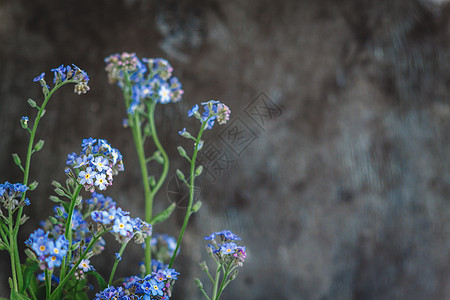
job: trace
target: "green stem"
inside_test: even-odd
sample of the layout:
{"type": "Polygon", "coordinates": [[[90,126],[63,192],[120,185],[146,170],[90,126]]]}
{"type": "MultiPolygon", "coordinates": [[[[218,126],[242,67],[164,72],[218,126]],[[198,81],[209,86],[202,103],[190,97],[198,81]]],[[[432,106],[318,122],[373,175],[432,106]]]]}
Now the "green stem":
{"type": "Polygon", "coordinates": [[[59,293],[62,292],[62,288],[73,275],[76,271],[79,265],[98,240],[106,231],[102,231],[98,236],[94,236],[90,243],[89,242],[88,246],[82,254],[78,260],[73,266],[72,268],[66,276],[62,279],[60,283],[53,292],[50,296],[51,298],[49,299],[59,299],[61,298],[59,293]],[[59,295],[58,298],[55,298],[56,295],[59,295]]]}
{"type": "Polygon", "coordinates": [[[15,249],[12,249],[14,244],[14,242],[13,227],[12,229],[13,223],[11,209],[12,208],[8,208],[8,212],[9,214],[8,218],[9,232],[9,248],[11,252],[10,253],[11,261],[12,275],[13,287],[14,291],[18,292],[19,290],[17,279],[16,268],[16,260],[15,262],[16,257],[14,253],[15,249]]]}
{"type": "MultiPolygon", "coordinates": [[[[34,122],[33,128],[31,131],[28,146],[26,161],[24,172],[23,185],[28,186],[29,175],[30,171],[31,156],[33,153],[33,148],[35,136],[37,131],[38,125],[44,113],[45,108],[52,95],[62,86],[69,83],[73,82],[72,80],[68,80],[58,84],[46,95],[43,103],[39,109],[37,116],[34,122]]],[[[17,274],[19,288],[20,290],[23,284],[23,279],[19,256],[17,244],[17,237],[23,210],[23,207],[20,207],[16,219],[16,223],[13,232],[13,238],[11,241],[11,249],[14,253],[11,253],[11,260],[15,262],[15,267],[17,274]]],[[[26,197],[26,191],[22,193],[22,202],[26,197]]]]}
{"type": "Polygon", "coordinates": [[[213,293],[211,298],[212,300],[216,300],[218,285],[220,277],[221,270],[223,266],[222,264],[219,264],[217,267],[216,273],[214,279],[214,284],[213,293]]]}
{"type": "MultiPolygon", "coordinates": [[[[112,269],[110,277],[108,282],[108,286],[112,284],[113,279],[118,265],[120,261],[119,259],[116,259],[112,269]]],[[[123,243],[119,251],[119,256],[122,257],[122,255],[128,243],[128,241],[124,243],[123,243]]]]}
{"type": "MultiPolygon", "coordinates": [[[[147,101],[148,115],[148,120],[150,127],[151,135],[155,145],[161,154],[163,158],[163,170],[158,180],[153,188],[150,192],[150,196],[146,200],[145,206],[146,212],[146,222],[150,223],[153,217],[152,215],[153,203],[154,198],[156,194],[160,189],[167,176],[169,168],[169,161],[168,156],[166,152],[162,146],[159,140],[156,129],[155,122],[154,114],[156,106],[156,101],[147,101]]],[[[149,273],[151,269],[151,238],[150,236],[146,238],[145,245],[146,243],[145,252],[145,258],[146,272],[149,273]]],[[[147,168],[146,164],[140,166],[147,168]]],[[[148,183],[148,177],[147,179],[147,185],[148,183]]]]}
{"type": "MultiPolygon", "coordinates": [[[[160,152],[163,157],[163,170],[160,177],[151,192],[153,198],[159,190],[164,182],[167,176],[169,168],[169,161],[168,156],[166,152],[162,146],[159,140],[156,129],[154,118],[154,114],[156,105],[156,101],[152,101],[147,104],[148,110],[148,116],[150,127],[151,132],[153,140],[157,148],[160,152]]],[[[151,220],[146,220],[146,222],[150,222],[151,220]]]]}
{"type": "Polygon", "coordinates": [[[169,264],[169,268],[171,268],[177,254],[180,245],[191,214],[194,197],[195,167],[196,160],[199,149],[199,144],[204,131],[207,125],[207,121],[203,122],[198,135],[196,139],[193,156],[191,160],[189,184],[189,200],[187,209],[183,224],[178,238],[176,247],[169,264]]]}
{"type": "MultiPolygon", "coordinates": [[[[139,115],[136,112],[132,117],[131,115],[133,121],[131,125],[135,146],[137,151],[141,174],[144,191],[145,207],[145,221],[149,223],[152,217],[153,197],[150,187],[148,177],[148,172],[146,160],[144,151],[144,147],[142,137],[141,124],[139,115]]],[[[145,255],[145,260],[146,272],[149,273],[151,269],[151,250],[150,241],[149,239],[146,240],[145,255]]]]}
{"type": "Polygon", "coordinates": [[[68,241],[69,248],[66,256],[65,256],[61,267],[61,271],[60,278],[63,278],[65,275],[67,266],[71,259],[72,253],[72,236],[73,238],[72,229],[72,220],[73,214],[76,204],[76,200],[82,188],[82,184],[78,184],[71,198],[71,201],[67,219],[66,222],[65,232],[65,236],[68,241]]]}
{"type": "MultiPolygon", "coordinates": [[[[227,267],[225,271],[224,270],[224,275],[222,279],[221,285],[220,286],[219,291],[217,295],[217,298],[213,300],[219,299],[223,290],[230,280],[229,280],[228,276],[230,273],[230,269],[232,265],[231,262],[227,267]]],[[[231,271],[233,270],[232,268],[231,271]]]]}
{"type": "Polygon", "coordinates": [[[202,293],[205,297],[207,300],[211,300],[211,299],[207,294],[203,288],[200,289],[202,293]]]}
{"type": "Polygon", "coordinates": [[[46,299],[48,300],[50,299],[51,291],[51,283],[52,271],[45,269],[45,274],[46,292],[46,299]]]}

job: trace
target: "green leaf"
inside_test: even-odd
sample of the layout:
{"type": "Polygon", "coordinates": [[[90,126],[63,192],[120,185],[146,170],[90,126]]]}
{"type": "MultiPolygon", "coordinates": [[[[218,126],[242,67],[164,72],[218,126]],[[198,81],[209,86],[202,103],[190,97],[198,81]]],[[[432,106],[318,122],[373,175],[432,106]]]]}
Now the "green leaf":
{"type": "Polygon", "coordinates": [[[54,180],[53,182],[52,180],[52,185],[58,188],[62,188],[62,186],[59,182],[54,180]]]}
{"type": "Polygon", "coordinates": [[[179,153],[182,157],[186,157],[187,155],[185,150],[182,146],[178,146],[177,149],[179,153]]]}
{"type": "Polygon", "coordinates": [[[159,151],[155,151],[154,155],[153,156],[156,161],[161,164],[165,163],[164,162],[164,160],[162,156],[161,157],[161,152],[159,151]]]}
{"type": "Polygon", "coordinates": [[[177,176],[183,181],[186,182],[184,174],[178,169],[176,171],[177,176]]]}
{"type": "Polygon", "coordinates": [[[66,193],[60,188],[55,188],[54,190],[56,194],[58,194],[60,196],[66,196],[66,193]]]}
{"type": "Polygon", "coordinates": [[[90,271],[89,274],[94,276],[96,278],[100,288],[100,290],[102,290],[106,288],[108,286],[106,281],[105,280],[102,276],[102,275],[95,271],[90,271]]]}
{"type": "Polygon", "coordinates": [[[201,208],[202,204],[202,202],[201,201],[197,201],[193,206],[192,209],[191,214],[194,213],[196,213],[201,208]]]}
{"type": "Polygon", "coordinates": [[[195,175],[196,177],[201,175],[203,171],[203,165],[199,165],[195,171],[195,175]]]}
{"type": "Polygon", "coordinates": [[[58,207],[56,207],[56,211],[58,216],[62,217],[64,214],[64,212],[58,207]]]}
{"type": "Polygon", "coordinates": [[[172,203],[171,205],[164,210],[153,217],[150,223],[150,224],[154,225],[155,224],[160,223],[164,221],[169,218],[172,213],[176,207],[176,203],[172,203]]]}
{"type": "Polygon", "coordinates": [[[26,296],[19,293],[13,290],[11,290],[11,294],[10,299],[13,300],[28,300],[31,298],[26,297],[26,296]]]}
{"type": "Polygon", "coordinates": [[[29,258],[34,261],[37,261],[37,257],[35,253],[31,250],[27,248],[26,250],[25,248],[25,253],[27,256],[29,258]]]}
{"type": "Polygon", "coordinates": [[[52,195],[51,197],[50,195],[50,199],[52,202],[59,203],[63,201],[57,197],[52,195]]]}
{"type": "Polygon", "coordinates": [[[58,222],[58,221],[55,217],[51,216],[49,216],[49,219],[52,224],[56,225],[58,222]]]}
{"type": "Polygon", "coordinates": [[[32,99],[30,97],[27,101],[29,105],[33,108],[37,106],[36,102],[32,99]]]}
{"type": "Polygon", "coordinates": [[[38,183],[39,182],[36,181],[32,182],[29,186],[29,190],[31,191],[35,190],[38,185],[38,183]]]}
{"type": "Polygon", "coordinates": [[[13,159],[16,165],[21,166],[21,160],[17,153],[13,153],[13,155],[12,153],[13,159]]]}
{"type": "Polygon", "coordinates": [[[37,152],[41,150],[43,148],[44,144],[44,140],[39,140],[34,147],[34,151],[37,152]]]}
{"type": "Polygon", "coordinates": [[[35,261],[32,261],[31,263],[26,266],[24,273],[24,283],[22,287],[22,292],[27,291],[25,290],[29,287],[32,277],[34,276],[35,270],[36,272],[39,268],[39,264],[35,261]]]}
{"type": "Polygon", "coordinates": [[[75,300],[89,300],[89,298],[86,292],[82,291],[79,291],[75,296],[75,300]]]}
{"type": "Polygon", "coordinates": [[[155,176],[149,176],[148,179],[150,186],[153,187],[156,185],[156,181],[154,177],[155,176]]]}

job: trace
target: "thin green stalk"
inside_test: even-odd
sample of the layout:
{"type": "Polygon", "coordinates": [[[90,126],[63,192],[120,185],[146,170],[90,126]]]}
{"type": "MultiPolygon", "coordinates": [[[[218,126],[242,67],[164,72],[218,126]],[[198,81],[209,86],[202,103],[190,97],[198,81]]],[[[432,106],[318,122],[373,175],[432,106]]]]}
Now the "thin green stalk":
{"type": "Polygon", "coordinates": [[[47,300],[50,299],[51,291],[51,283],[52,271],[45,269],[45,275],[46,293],[46,298],[47,300]]]}
{"type": "Polygon", "coordinates": [[[101,232],[98,236],[94,236],[92,240],[90,242],[87,247],[78,260],[73,266],[71,270],[69,272],[60,282],[54,291],[50,294],[50,299],[60,299],[60,292],[62,292],[62,288],[73,275],[76,271],[78,267],[78,266],[101,236],[106,232],[104,231],[105,232],[101,232]],[[55,298],[56,295],[58,295],[58,298],[55,298]]]}
{"type": "MultiPolygon", "coordinates": [[[[169,161],[168,156],[161,144],[158,137],[155,124],[154,118],[154,114],[156,105],[156,101],[152,101],[147,104],[148,108],[148,116],[150,127],[151,132],[153,140],[157,148],[160,152],[163,158],[163,170],[160,177],[153,188],[151,193],[153,198],[155,194],[159,191],[167,176],[169,168],[169,161]]],[[[151,220],[146,221],[150,222],[151,220]]]]}
{"type": "Polygon", "coordinates": [[[14,238],[13,231],[13,227],[12,229],[13,223],[11,209],[12,208],[8,208],[8,212],[9,216],[8,215],[9,221],[8,219],[9,231],[9,246],[11,253],[10,251],[11,261],[12,275],[13,287],[14,291],[18,292],[19,290],[17,279],[16,268],[16,263],[15,261],[16,257],[14,254],[14,249],[11,249],[13,245],[14,238]]]}
{"type": "Polygon", "coordinates": [[[211,299],[207,294],[203,288],[200,289],[203,294],[207,300],[211,300],[211,299]]]}
{"type": "Polygon", "coordinates": [[[233,264],[229,264],[224,272],[224,276],[223,276],[219,290],[217,296],[217,300],[220,298],[222,292],[225,287],[229,282],[229,281],[228,277],[230,273],[233,269],[230,270],[230,269],[232,265],[233,264]]]}
{"type": "MultiPolygon", "coordinates": [[[[34,140],[40,120],[44,114],[45,108],[52,95],[62,86],[72,82],[71,80],[67,80],[58,84],[46,95],[43,103],[39,109],[37,116],[34,122],[33,128],[31,131],[29,140],[24,173],[23,184],[28,187],[29,174],[30,172],[31,156],[33,153],[34,140]]],[[[16,218],[16,223],[13,232],[13,236],[14,238],[10,241],[15,244],[10,246],[13,252],[10,259],[15,261],[15,268],[17,273],[18,283],[18,288],[21,289],[23,282],[23,277],[20,262],[17,244],[17,240],[18,232],[20,226],[20,222],[22,215],[23,207],[20,207],[16,218]]],[[[22,193],[22,202],[26,197],[26,191],[22,193]]]]}
{"type": "MultiPolygon", "coordinates": [[[[111,285],[116,271],[116,269],[120,261],[119,259],[116,259],[112,269],[108,283],[108,286],[111,285]]],[[[123,243],[119,251],[119,256],[122,257],[122,255],[128,243],[128,241],[124,243],[123,243]]]]}
{"type": "MultiPolygon", "coordinates": [[[[133,117],[133,123],[131,127],[134,141],[138,156],[139,164],[140,165],[142,181],[144,190],[145,208],[145,221],[149,223],[152,217],[153,198],[150,187],[148,177],[148,173],[147,164],[144,151],[144,147],[143,143],[140,119],[139,115],[136,112],[133,117]]],[[[146,240],[145,255],[145,265],[148,273],[151,268],[151,249],[150,242],[146,240]]]]}
{"type": "Polygon", "coordinates": [[[68,215],[66,222],[65,232],[65,236],[68,241],[69,247],[67,254],[64,258],[61,268],[61,271],[60,278],[63,278],[65,275],[68,262],[70,262],[72,254],[72,249],[71,251],[72,243],[72,220],[74,209],[76,204],[76,200],[82,188],[82,184],[78,184],[72,196],[69,210],[68,215]]]}
{"type": "Polygon", "coordinates": [[[35,293],[31,287],[29,287],[28,290],[30,294],[32,299],[35,300],[37,300],[36,294],[35,293]]]}
{"type": "MultiPolygon", "coordinates": [[[[151,191],[149,196],[146,200],[145,207],[146,212],[145,216],[146,222],[150,223],[153,217],[152,215],[153,203],[154,197],[161,187],[167,176],[169,168],[169,160],[166,152],[162,146],[159,140],[156,129],[155,122],[154,114],[156,105],[156,101],[147,101],[148,116],[148,120],[150,127],[151,135],[155,145],[161,154],[163,158],[163,170],[160,177],[151,191]]],[[[146,270],[151,270],[151,238],[150,236],[146,238],[145,245],[146,243],[145,252],[145,260],[146,270]]],[[[147,169],[147,164],[141,166],[147,169]]],[[[147,185],[149,184],[147,177],[147,185]]]]}
{"type": "Polygon", "coordinates": [[[192,209],[194,194],[194,190],[195,184],[194,186],[195,176],[195,165],[197,156],[199,149],[199,144],[204,131],[207,124],[206,120],[201,127],[195,143],[194,152],[191,161],[190,171],[189,194],[189,200],[187,209],[183,224],[178,238],[176,247],[172,256],[169,264],[169,268],[171,268],[177,254],[180,245],[190,217],[192,209]]]}
{"type": "Polygon", "coordinates": [[[216,273],[214,279],[214,284],[213,293],[211,298],[213,299],[211,300],[216,300],[218,285],[220,277],[221,270],[223,266],[222,264],[219,264],[217,267],[216,273]]]}

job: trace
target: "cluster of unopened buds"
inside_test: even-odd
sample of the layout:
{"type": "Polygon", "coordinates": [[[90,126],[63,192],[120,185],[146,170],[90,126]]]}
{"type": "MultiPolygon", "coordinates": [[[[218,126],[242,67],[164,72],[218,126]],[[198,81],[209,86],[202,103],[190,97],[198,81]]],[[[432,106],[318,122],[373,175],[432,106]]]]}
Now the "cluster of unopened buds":
{"type": "Polygon", "coordinates": [[[212,244],[208,244],[209,251],[213,254],[222,262],[226,265],[233,264],[240,267],[242,266],[246,256],[245,246],[238,246],[234,241],[242,240],[236,235],[228,230],[224,230],[219,232],[215,232],[206,237],[205,236],[205,240],[211,240],[212,244]]]}
{"type": "MultiPolygon", "coordinates": [[[[22,196],[23,192],[27,191],[28,187],[20,183],[16,183],[12,184],[7,181],[0,185],[0,201],[5,209],[13,211],[18,207],[22,207],[31,203],[28,198],[23,199],[25,200],[18,199],[22,196]]],[[[0,208],[0,215],[2,215],[2,211],[0,208]]]]}
{"type": "Polygon", "coordinates": [[[123,89],[131,84],[131,100],[128,104],[127,111],[129,114],[133,114],[139,106],[143,103],[145,99],[151,99],[155,102],[165,104],[171,102],[179,102],[184,92],[181,84],[177,77],[172,76],[173,69],[167,60],[160,58],[150,59],[144,58],[140,60],[135,53],[125,53],[111,55],[105,59],[106,67],[105,67],[110,83],[117,83],[123,89]]]}
{"type": "Polygon", "coordinates": [[[94,192],[96,187],[99,190],[105,190],[107,186],[112,185],[113,180],[113,176],[124,170],[121,153],[110,145],[106,140],[89,138],[90,139],[84,139],[82,145],[82,152],[78,155],[74,153],[68,155],[67,164],[73,168],[66,168],[66,172],[69,176],[73,176],[78,182],[84,186],[86,191],[94,192]]]}
{"type": "MultiPolygon", "coordinates": [[[[75,65],[70,66],[68,65],[66,66],[62,65],[57,68],[51,69],[52,72],[54,72],[54,77],[53,81],[55,85],[68,81],[75,83],[74,92],[78,94],[78,95],[83,94],[90,90],[89,85],[88,87],[89,77],[86,72],[81,69],[75,65]]],[[[34,82],[39,82],[43,89],[44,94],[47,95],[50,87],[46,84],[45,77],[45,73],[41,73],[40,75],[34,78],[34,82]]]]}
{"type": "Polygon", "coordinates": [[[188,112],[189,117],[193,116],[198,119],[203,123],[207,122],[206,129],[212,129],[216,120],[221,125],[226,124],[230,117],[231,112],[229,107],[219,101],[215,100],[211,100],[206,102],[201,103],[204,110],[202,114],[200,114],[199,109],[199,105],[197,104],[192,107],[188,112]]]}

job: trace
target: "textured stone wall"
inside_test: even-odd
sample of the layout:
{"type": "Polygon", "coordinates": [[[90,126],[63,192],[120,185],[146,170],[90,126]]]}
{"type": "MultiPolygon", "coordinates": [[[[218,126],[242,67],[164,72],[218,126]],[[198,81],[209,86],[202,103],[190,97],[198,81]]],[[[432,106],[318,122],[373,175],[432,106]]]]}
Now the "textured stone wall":
{"type": "MultiPolygon", "coordinates": [[[[172,158],[171,175],[178,168],[187,170],[186,164],[177,156],[176,145],[185,143],[176,132],[183,127],[191,128],[198,124],[184,115],[194,103],[219,98],[233,110],[230,124],[208,133],[208,150],[219,150],[222,159],[203,157],[210,173],[200,179],[198,193],[204,206],[192,219],[175,266],[181,273],[173,299],[202,299],[191,278],[203,276],[196,263],[205,258],[203,236],[226,227],[239,234],[247,245],[248,259],[238,278],[225,292],[224,299],[450,299],[448,256],[450,252],[449,227],[450,161],[448,155],[450,140],[449,68],[450,8],[446,1],[295,1],[118,1],[68,1],[0,1],[0,181],[20,181],[20,171],[13,165],[10,153],[25,154],[27,136],[18,123],[21,116],[33,114],[26,102],[26,98],[41,99],[39,86],[31,81],[37,75],[61,64],[75,63],[89,73],[91,90],[87,95],[77,96],[67,87],[52,99],[37,136],[46,141],[43,151],[34,156],[31,178],[40,181],[39,189],[29,194],[32,204],[25,212],[33,217],[22,228],[21,241],[25,239],[52,210],[50,181],[64,179],[65,155],[79,149],[82,138],[90,137],[105,138],[124,155],[126,172],[118,176],[106,193],[134,215],[143,216],[142,191],[137,160],[130,132],[120,126],[125,113],[118,88],[108,85],[102,59],[112,53],[124,51],[135,52],[141,57],[163,57],[171,61],[186,93],[182,103],[157,106],[157,121],[162,142],[172,158]]],[[[142,251],[138,246],[130,248],[119,268],[119,275],[128,276],[137,272],[142,251]]],[[[177,236],[184,212],[182,202],[173,217],[155,230],[177,236]]],[[[111,238],[108,253],[92,261],[99,271],[107,273],[117,245],[111,238]]],[[[157,210],[173,201],[174,180],[169,175],[168,183],[157,197],[157,210]]],[[[7,296],[7,271],[1,271],[0,296],[7,296]]],[[[1,253],[0,270],[9,270],[7,254],[1,253]]]]}

